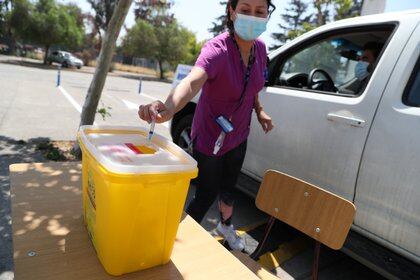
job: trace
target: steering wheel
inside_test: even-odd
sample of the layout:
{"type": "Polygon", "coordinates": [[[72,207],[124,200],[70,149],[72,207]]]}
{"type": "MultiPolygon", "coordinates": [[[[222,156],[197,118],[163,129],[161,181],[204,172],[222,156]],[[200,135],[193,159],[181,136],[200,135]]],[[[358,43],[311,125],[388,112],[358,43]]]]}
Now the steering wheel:
{"type": "Polygon", "coordinates": [[[337,90],[331,77],[330,76],[326,71],[319,68],[314,68],[310,73],[308,77],[307,87],[310,89],[325,91],[332,92],[336,92],[337,90]],[[323,75],[325,79],[315,81],[314,78],[316,73],[319,73],[323,75]]]}

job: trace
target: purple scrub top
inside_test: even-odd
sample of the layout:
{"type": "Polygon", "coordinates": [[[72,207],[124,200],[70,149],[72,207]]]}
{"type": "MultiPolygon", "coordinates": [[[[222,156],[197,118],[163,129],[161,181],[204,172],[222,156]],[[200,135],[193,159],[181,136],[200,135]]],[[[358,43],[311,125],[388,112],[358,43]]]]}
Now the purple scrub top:
{"type": "Polygon", "coordinates": [[[254,49],[255,59],[251,69],[249,81],[246,88],[241,106],[238,108],[243,90],[245,79],[246,68],[241,59],[239,50],[227,31],[208,41],[202,48],[199,57],[194,65],[203,69],[207,73],[208,78],[202,89],[201,95],[195,111],[192,127],[191,136],[194,142],[194,149],[209,156],[213,156],[214,145],[222,130],[219,125],[214,120],[221,115],[228,118],[232,115],[232,122],[234,127],[234,131],[227,134],[222,147],[216,156],[220,156],[228,152],[236,147],[246,140],[249,134],[251,118],[255,98],[259,91],[263,88],[265,81],[264,72],[266,71],[267,55],[266,48],[264,42],[259,39],[255,40],[254,49]]]}

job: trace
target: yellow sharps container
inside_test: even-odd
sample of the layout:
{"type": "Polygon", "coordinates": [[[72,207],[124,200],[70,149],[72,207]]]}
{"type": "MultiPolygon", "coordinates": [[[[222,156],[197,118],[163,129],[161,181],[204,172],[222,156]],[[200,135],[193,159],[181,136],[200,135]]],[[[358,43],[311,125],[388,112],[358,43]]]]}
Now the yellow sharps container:
{"type": "Polygon", "coordinates": [[[190,180],[197,176],[197,163],[184,151],[167,139],[155,133],[151,143],[147,142],[148,131],[142,128],[102,126],[82,126],[79,131],[78,138],[83,154],[82,166],[83,182],[83,197],[84,219],[91,239],[100,261],[107,272],[112,275],[119,275],[148,268],[167,263],[170,259],[171,254],[189,186],[190,180]]]}

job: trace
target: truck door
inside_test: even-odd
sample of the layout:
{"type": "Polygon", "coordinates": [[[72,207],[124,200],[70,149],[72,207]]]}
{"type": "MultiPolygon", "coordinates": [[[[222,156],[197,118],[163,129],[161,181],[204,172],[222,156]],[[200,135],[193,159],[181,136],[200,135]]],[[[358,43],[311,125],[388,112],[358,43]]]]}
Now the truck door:
{"type": "Polygon", "coordinates": [[[357,207],[357,214],[355,220],[356,229],[362,230],[372,237],[380,238],[393,248],[400,252],[405,251],[404,255],[420,264],[420,112],[420,58],[420,26],[417,26],[399,59],[388,83],[370,132],[361,164],[356,190],[355,203],[357,207]]]}
{"type": "Polygon", "coordinates": [[[396,27],[394,23],[360,25],[320,32],[311,36],[305,36],[290,47],[281,49],[279,54],[271,58],[274,68],[270,70],[270,84],[259,95],[265,111],[272,117],[276,128],[265,136],[258,122],[254,117],[248,144],[248,149],[244,167],[245,173],[261,177],[265,170],[273,168],[315,184],[348,199],[353,200],[357,174],[363,149],[372,121],[376,109],[397,58],[389,53],[389,49],[398,49],[401,40],[407,40],[406,35],[398,30],[391,36],[396,27]],[[382,42],[385,46],[382,57],[387,59],[377,59],[375,71],[362,83],[355,76],[355,67],[366,43],[373,40],[382,42]]]}

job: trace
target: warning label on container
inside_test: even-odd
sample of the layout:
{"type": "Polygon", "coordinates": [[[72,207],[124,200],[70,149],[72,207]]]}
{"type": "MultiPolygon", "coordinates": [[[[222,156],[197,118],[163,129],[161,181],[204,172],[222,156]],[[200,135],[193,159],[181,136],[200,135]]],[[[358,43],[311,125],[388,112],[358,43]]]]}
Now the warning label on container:
{"type": "Polygon", "coordinates": [[[93,178],[92,170],[88,169],[87,175],[87,194],[85,197],[85,220],[87,225],[88,233],[95,247],[96,247],[95,227],[96,225],[96,193],[95,186],[93,178]]]}
{"type": "Polygon", "coordinates": [[[96,205],[95,201],[96,199],[95,186],[94,186],[92,173],[89,169],[88,174],[88,196],[91,204],[96,211],[96,205]]]}

